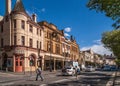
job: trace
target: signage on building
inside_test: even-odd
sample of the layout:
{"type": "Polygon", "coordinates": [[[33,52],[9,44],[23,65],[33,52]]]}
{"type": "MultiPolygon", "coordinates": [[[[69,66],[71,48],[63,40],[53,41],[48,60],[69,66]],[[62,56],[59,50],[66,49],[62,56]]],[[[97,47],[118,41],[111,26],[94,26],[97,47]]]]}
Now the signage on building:
{"type": "Polygon", "coordinates": [[[24,54],[25,52],[25,50],[17,48],[16,48],[14,52],[18,54],[24,54]]]}

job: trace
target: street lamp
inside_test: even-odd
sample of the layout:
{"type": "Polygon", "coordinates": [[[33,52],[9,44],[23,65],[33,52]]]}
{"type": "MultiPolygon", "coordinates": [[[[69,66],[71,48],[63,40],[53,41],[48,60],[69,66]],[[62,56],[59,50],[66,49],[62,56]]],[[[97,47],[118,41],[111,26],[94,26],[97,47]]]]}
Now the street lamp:
{"type": "Polygon", "coordinates": [[[52,32],[52,34],[50,34],[50,47],[49,45],[50,53],[50,59],[49,64],[50,72],[52,72],[52,68],[51,57],[52,57],[51,54],[52,53],[51,42],[52,38],[53,38],[57,37],[57,33],[56,32],[52,32]]]}

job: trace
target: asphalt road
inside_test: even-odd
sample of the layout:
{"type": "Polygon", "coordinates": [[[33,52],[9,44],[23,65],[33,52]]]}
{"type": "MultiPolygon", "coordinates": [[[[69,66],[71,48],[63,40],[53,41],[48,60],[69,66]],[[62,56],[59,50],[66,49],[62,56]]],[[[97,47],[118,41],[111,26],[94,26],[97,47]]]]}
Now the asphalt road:
{"type": "Polygon", "coordinates": [[[78,76],[78,80],[75,76],[62,76],[60,72],[59,72],[52,74],[47,74],[43,75],[44,77],[44,81],[41,81],[40,79],[37,81],[35,81],[35,75],[31,76],[33,77],[27,76],[16,75],[8,74],[0,74],[0,86],[18,86],[16,85],[21,86],[106,86],[106,85],[110,80],[111,82],[113,78],[112,75],[115,72],[105,72],[98,71],[94,72],[83,72],[78,76]]]}

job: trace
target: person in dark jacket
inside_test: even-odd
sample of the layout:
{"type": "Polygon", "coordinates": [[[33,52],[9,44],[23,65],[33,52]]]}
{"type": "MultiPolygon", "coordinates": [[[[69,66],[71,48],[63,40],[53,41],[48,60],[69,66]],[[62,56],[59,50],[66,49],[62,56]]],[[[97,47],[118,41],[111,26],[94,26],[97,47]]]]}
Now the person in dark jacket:
{"type": "Polygon", "coordinates": [[[38,66],[38,68],[36,70],[36,80],[37,82],[39,76],[40,77],[42,82],[44,80],[42,75],[42,71],[40,66],[38,66]]]}

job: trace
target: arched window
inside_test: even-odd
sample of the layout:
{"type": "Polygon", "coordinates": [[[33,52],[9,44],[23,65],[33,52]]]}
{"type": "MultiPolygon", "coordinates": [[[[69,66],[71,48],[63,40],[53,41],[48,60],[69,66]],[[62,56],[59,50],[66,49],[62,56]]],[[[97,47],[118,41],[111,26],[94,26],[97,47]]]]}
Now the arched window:
{"type": "Polygon", "coordinates": [[[35,66],[35,57],[32,55],[30,55],[30,61],[29,59],[30,63],[29,61],[30,64],[29,65],[31,66],[35,66]]]}

